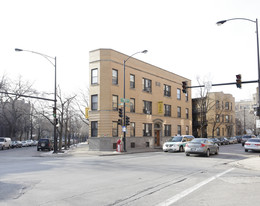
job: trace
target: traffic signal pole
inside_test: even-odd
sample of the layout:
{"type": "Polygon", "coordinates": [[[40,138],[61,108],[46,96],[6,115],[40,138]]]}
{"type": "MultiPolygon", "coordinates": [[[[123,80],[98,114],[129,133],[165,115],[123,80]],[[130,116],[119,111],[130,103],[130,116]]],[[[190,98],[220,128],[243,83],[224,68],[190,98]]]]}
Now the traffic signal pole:
{"type": "MultiPolygon", "coordinates": [[[[210,86],[223,86],[228,85],[237,84],[237,82],[230,82],[232,83],[227,83],[213,84],[210,86]]],[[[252,81],[245,81],[241,82],[241,84],[254,83],[258,83],[258,80],[254,80],[252,81]]],[[[196,86],[186,86],[186,88],[194,88],[205,87],[205,85],[200,85],[196,86]]]]}

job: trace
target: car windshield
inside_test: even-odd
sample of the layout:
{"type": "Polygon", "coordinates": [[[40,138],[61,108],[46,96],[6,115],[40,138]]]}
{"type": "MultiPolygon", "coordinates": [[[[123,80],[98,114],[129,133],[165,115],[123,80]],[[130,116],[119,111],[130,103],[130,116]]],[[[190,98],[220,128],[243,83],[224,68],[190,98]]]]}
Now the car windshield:
{"type": "Polygon", "coordinates": [[[181,142],[183,137],[179,136],[177,136],[173,137],[173,138],[168,141],[170,142],[181,142]]]}
{"type": "Polygon", "coordinates": [[[260,142],[260,139],[259,139],[251,138],[253,139],[249,139],[248,142],[260,142]]]}
{"type": "Polygon", "coordinates": [[[0,142],[4,142],[4,139],[0,139],[0,142]]]}
{"type": "Polygon", "coordinates": [[[251,136],[243,136],[243,138],[251,138],[251,136]]]}

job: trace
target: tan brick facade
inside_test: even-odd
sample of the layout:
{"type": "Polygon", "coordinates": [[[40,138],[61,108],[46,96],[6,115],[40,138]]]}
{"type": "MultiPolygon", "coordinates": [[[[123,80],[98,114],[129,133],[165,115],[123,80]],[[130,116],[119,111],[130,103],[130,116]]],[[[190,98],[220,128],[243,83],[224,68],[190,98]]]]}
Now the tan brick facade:
{"type": "MultiPolygon", "coordinates": [[[[126,135],[128,144],[134,140],[136,147],[147,146],[148,141],[150,147],[161,146],[165,140],[170,137],[165,135],[165,125],[170,125],[171,129],[170,134],[172,136],[178,134],[178,128],[181,128],[181,134],[192,133],[192,120],[191,93],[189,89],[186,96],[182,91],[182,81],[187,81],[187,85],[191,85],[191,81],[188,79],[131,57],[126,63],[125,76],[126,99],[134,99],[135,112],[130,112],[130,104],[127,102],[126,111],[126,115],[130,117],[130,122],[135,124],[135,136],[130,136],[130,131],[131,125],[128,126],[126,135]],[[171,109],[170,116],[165,116],[165,111],[159,113],[158,105],[166,105],[170,105],[171,109]],[[152,106],[151,114],[144,114],[144,101],[151,102],[152,106]],[[152,132],[144,136],[144,124],[152,124],[152,132]],[[130,75],[134,75],[135,79],[135,88],[130,88],[130,75]],[[144,81],[150,81],[151,85],[151,90],[147,86],[144,92],[144,81]],[[170,90],[170,95],[165,97],[165,84],[170,90]],[[177,106],[181,109],[181,114],[178,118],[177,106]],[[180,99],[177,99],[177,91],[179,89],[180,99]]],[[[118,108],[122,107],[120,99],[123,98],[124,87],[123,89],[124,80],[123,63],[129,56],[110,49],[99,49],[90,52],[90,67],[89,71],[90,83],[90,106],[92,103],[92,96],[97,94],[97,108],[93,111],[91,108],[89,113],[90,129],[90,135],[92,139],[99,138],[105,138],[109,143],[114,143],[118,137],[113,137],[112,128],[119,118],[117,109],[113,109],[113,94],[118,100],[118,108]],[[117,71],[118,84],[112,84],[112,70],[117,71]],[[97,132],[94,136],[90,122],[97,122],[97,132]],[[97,75],[92,74],[97,71],[97,75]],[[111,141],[106,138],[114,139],[111,141]],[[95,79],[94,84],[92,79],[95,79]]],[[[118,126],[118,136],[123,135],[121,126],[118,126]]],[[[105,148],[112,149],[112,144],[105,148]]]]}
{"type": "Polygon", "coordinates": [[[202,137],[230,137],[236,135],[235,118],[235,98],[230,94],[225,94],[222,92],[213,92],[208,94],[208,99],[205,101],[207,106],[201,110],[200,107],[201,107],[200,98],[194,99],[193,100],[193,134],[197,137],[201,137],[201,133],[204,133],[202,137]],[[201,118],[203,118],[204,114],[205,121],[204,127],[202,130],[201,123],[201,118]],[[201,115],[200,111],[204,111],[203,115],[201,115]]]}

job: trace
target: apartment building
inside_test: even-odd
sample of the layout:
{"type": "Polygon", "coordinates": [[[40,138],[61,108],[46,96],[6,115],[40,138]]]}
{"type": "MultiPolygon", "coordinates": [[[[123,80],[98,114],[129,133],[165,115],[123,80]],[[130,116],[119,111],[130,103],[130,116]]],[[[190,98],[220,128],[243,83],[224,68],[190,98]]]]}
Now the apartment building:
{"type": "Polygon", "coordinates": [[[89,92],[90,98],[90,111],[89,109],[90,135],[89,142],[91,150],[111,150],[116,149],[116,141],[123,136],[122,126],[118,124],[119,114],[119,108],[123,109],[124,79],[125,75],[125,88],[126,114],[130,119],[130,124],[127,128],[126,133],[126,148],[160,147],[163,143],[173,135],[192,134],[192,118],[191,95],[190,89],[186,94],[182,92],[182,82],[186,81],[188,87],[192,82],[188,79],[160,68],[139,60],[133,57],[129,59],[129,56],[111,49],[98,49],[90,52],[89,74],[90,80],[89,92]],[[123,62],[128,59],[125,65],[125,74],[124,76],[123,62]]]}
{"type": "Polygon", "coordinates": [[[193,111],[192,116],[193,114],[193,135],[196,137],[230,137],[236,135],[235,118],[235,98],[230,94],[225,94],[222,92],[214,92],[210,93],[209,92],[207,97],[199,98],[194,98],[192,101],[193,111]]]}

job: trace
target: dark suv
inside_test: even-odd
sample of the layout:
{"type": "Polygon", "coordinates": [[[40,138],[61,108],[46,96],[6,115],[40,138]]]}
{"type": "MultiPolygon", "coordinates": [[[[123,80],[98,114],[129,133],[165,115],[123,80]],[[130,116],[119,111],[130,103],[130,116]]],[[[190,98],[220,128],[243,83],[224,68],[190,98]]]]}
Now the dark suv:
{"type": "Polygon", "coordinates": [[[52,140],[48,139],[40,139],[38,142],[37,147],[37,151],[42,150],[49,150],[47,151],[53,150],[53,144],[52,140]]]}
{"type": "Polygon", "coordinates": [[[257,136],[253,135],[246,135],[242,136],[242,140],[241,141],[243,147],[245,143],[248,139],[252,138],[255,138],[257,136]]]}

